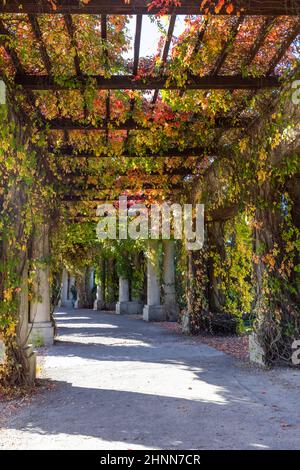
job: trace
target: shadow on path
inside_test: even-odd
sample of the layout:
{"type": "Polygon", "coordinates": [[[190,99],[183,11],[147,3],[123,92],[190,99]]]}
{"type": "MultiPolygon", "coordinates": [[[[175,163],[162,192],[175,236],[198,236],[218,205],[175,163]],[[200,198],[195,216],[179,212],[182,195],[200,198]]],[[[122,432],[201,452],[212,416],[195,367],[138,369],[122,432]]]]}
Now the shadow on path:
{"type": "Polygon", "coordinates": [[[172,333],[161,327],[128,317],[86,310],[56,312],[59,329],[58,343],[48,350],[44,365],[45,374],[57,384],[55,390],[46,393],[20,412],[7,424],[7,428],[0,435],[0,447],[5,448],[83,448],[106,449],[146,448],[167,449],[235,449],[298,448],[300,440],[299,395],[299,373],[292,371],[266,372],[252,369],[228,356],[205,345],[193,343],[191,339],[172,333]]]}

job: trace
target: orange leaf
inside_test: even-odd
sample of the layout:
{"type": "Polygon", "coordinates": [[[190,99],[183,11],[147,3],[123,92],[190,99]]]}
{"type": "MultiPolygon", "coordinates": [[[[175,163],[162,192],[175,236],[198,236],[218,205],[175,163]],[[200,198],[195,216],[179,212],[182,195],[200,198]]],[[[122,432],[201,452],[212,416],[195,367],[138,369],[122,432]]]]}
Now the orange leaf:
{"type": "Polygon", "coordinates": [[[234,8],[233,4],[231,2],[228,6],[227,4],[226,10],[227,14],[231,14],[233,12],[234,8]]]}

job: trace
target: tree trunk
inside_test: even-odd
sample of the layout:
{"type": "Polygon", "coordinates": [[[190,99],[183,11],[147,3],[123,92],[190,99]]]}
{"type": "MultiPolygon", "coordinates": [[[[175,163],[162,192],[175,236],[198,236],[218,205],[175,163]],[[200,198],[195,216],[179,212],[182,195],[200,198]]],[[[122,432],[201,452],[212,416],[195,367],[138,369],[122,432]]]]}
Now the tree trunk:
{"type": "Polygon", "coordinates": [[[224,280],[217,271],[218,266],[224,267],[226,258],[224,234],[225,222],[223,221],[213,221],[208,224],[207,230],[208,234],[209,255],[208,264],[208,269],[209,287],[208,291],[209,311],[213,313],[221,313],[223,310],[225,305],[226,299],[224,292],[221,287],[221,285],[224,280]]]}
{"type": "Polygon", "coordinates": [[[22,288],[24,288],[22,281],[26,283],[28,266],[27,261],[27,249],[24,249],[15,243],[11,243],[12,240],[26,240],[25,231],[25,223],[23,215],[24,208],[27,203],[26,190],[25,192],[23,185],[14,184],[7,195],[5,205],[5,211],[10,221],[9,232],[3,242],[3,249],[1,258],[1,262],[3,267],[3,276],[1,287],[0,298],[7,310],[6,315],[8,320],[11,316],[11,319],[3,328],[3,334],[5,345],[6,362],[0,376],[0,382],[6,385],[32,385],[29,372],[30,366],[27,351],[27,335],[24,331],[24,327],[28,322],[28,306],[21,302],[22,288]],[[11,296],[10,302],[5,303],[4,299],[7,294],[11,296]],[[17,287],[10,291],[13,279],[17,287]],[[10,329],[14,322],[16,328],[10,329]]]}
{"type": "Polygon", "coordinates": [[[283,361],[290,362],[292,353],[292,342],[300,337],[299,279],[296,283],[293,268],[295,260],[292,253],[287,250],[287,242],[284,238],[289,230],[288,220],[282,201],[282,191],[271,182],[267,182],[259,189],[259,196],[258,207],[256,211],[255,230],[255,263],[254,270],[256,281],[256,328],[259,341],[265,352],[266,361],[270,363],[283,361]]]}
{"type": "Polygon", "coordinates": [[[188,271],[188,275],[186,293],[187,305],[187,309],[184,315],[183,322],[183,329],[185,333],[198,334],[201,328],[201,319],[203,312],[207,307],[207,283],[206,260],[206,255],[205,248],[200,250],[188,251],[187,255],[188,271]]]}

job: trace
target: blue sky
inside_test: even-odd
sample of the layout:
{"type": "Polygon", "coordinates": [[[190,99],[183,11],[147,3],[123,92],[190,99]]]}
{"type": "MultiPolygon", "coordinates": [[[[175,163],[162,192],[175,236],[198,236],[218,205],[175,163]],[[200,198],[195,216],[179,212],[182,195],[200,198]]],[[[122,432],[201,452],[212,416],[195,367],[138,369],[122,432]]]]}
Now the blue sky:
{"type": "MultiPolygon", "coordinates": [[[[158,42],[160,37],[160,33],[158,27],[156,23],[151,21],[150,17],[144,14],[143,19],[141,37],[140,57],[150,56],[155,54],[157,51],[158,42]]],[[[128,53],[125,57],[128,58],[133,58],[133,47],[135,31],[136,18],[134,15],[130,20],[129,24],[129,28],[131,39],[131,47],[128,53]]],[[[185,16],[181,15],[177,15],[174,31],[174,36],[177,37],[181,34],[184,29],[184,20],[185,16]]],[[[166,16],[161,18],[161,22],[167,29],[169,20],[169,17],[166,16]]]]}

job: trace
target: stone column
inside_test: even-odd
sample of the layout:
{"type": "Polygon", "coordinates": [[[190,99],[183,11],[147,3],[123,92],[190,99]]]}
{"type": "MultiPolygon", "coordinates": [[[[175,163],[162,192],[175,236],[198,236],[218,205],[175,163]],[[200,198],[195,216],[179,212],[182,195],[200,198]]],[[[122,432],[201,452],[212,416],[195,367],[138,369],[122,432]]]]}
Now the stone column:
{"type": "Polygon", "coordinates": [[[74,304],[74,309],[78,309],[82,308],[81,305],[80,294],[78,290],[77,291],[77,297],[74,304]]]}
{"type": "Polygon", "coordinates": [[[101,282],[99,282],[97,286],[96,298],[94,302],[93,310],[102,310],[104,306],[104,294],[101,282]]]}
{"type": "Polygon", "coordinates": [[[148,244],[147,263],[147,303],[144,307],[143,312],[143,319],[146,321],[164,321],[166,317],[164,309],[160,302],[160,293],[159,270],[159,260],[158,256],[159,242],[158,240],[149,240],[148,244]]]}
{"type": "Polygon", "coordinates": [[[139,286],[134,286],[135,281],[140,278],[141,272],[141,253],[137,252],[133,254],[133,266],[132,279],[131,298],[130,313],[138,314],[142,314],[143,312],[144,303],[141,299],[142,290],[142,286],[138,285],[139,286]]]}
{"type": "Polygon", "coordinates": [[[76,291],[77,295],[76,300],[74,304],[74,308],[77,309],[85,308],[85,298],[84,300],[85,292],[85,271],[84,273],[78,274],[76,277],[76,291]]]}
{"type": "Polygon", "coordinates": [[[28,272],[29,266],[27,260],[22,276],[21,287],[20,297],[19,312],[19,326],[18,324],[19,331],[19,335],[20,341],[22,345],[26,345],[28,338],[29,311],[29,301],[28,276],[28,272]]]}
{"type": "Polygon", "coordinates": [[[116,313],[119,314],[124,314],[128,313],[128,309],[129,297],[129,280],[123,277],[119,277],[119,300],[116,305],[116,313]]]}
{"type": "Polygon", "coordinates": [[[70,305],[74,308],[75,303],[74,296],[72,292],[72,288],[75,288],[75,276],[71,276],[70,274],[69,285],[68,297],[69,299],[70,305]]]}
{"type": "Polygon", "coordinates": [[[66,269],[64,267],[62,275],[61,295],[61,306],[67,306],[68,304],[68,273],[66,269]]]}
{"type": "Polygon", "coordinates": [[[27,260],[22,276],[19,310],[19,326],[18,324],[19,334],[18,334],[22,347],[24,348],[28,363],[28,370],[29,382],[33,385],[36,377],[36,355],[31,344],[28,344],[29,309],[29,304],[28,273],[29,265],[27,260]]]}
{"type": "Polygon", "coordinates": [[[115,310],[116,306],[116,299],[115,278],[115,261],[113,258],[109,258],[107,261],[106,278],[107,289],[106,308],[108,310],[115,310]]]}
{"type": "Polygon", "coordinates": [[[178,305],[176,301],[175,284],[175,266],[174,262],[175,248],[174,240],[164,240],[163,243],[164,252],[163,265],[163,280],[164,300],[164,304],[167,321],[177,321],[179,314],[179,309],[178,305]]]}
{"type": "Polygon", "coordinates": [[[33,299],[30,303],[30,322],[29,326],[30,336],[30,341],[33,345],[38,346],[50,345],[53,344],[54,329],[50,320],[50,290],[49,275],[50,275],[48,262],[49,254],[49,225],[46,220],[36,227],[33,242],[33,259],[35,262],[35,274],[33,282],[33,299]]]}
{"type": "Polygon", "coordinates": [[[85,286],[87,307],[90,308],[93,306],[93,299],[94,277],[94,269],[93,267],[89,267],[86,269],[85,276],[85,286]]]}

